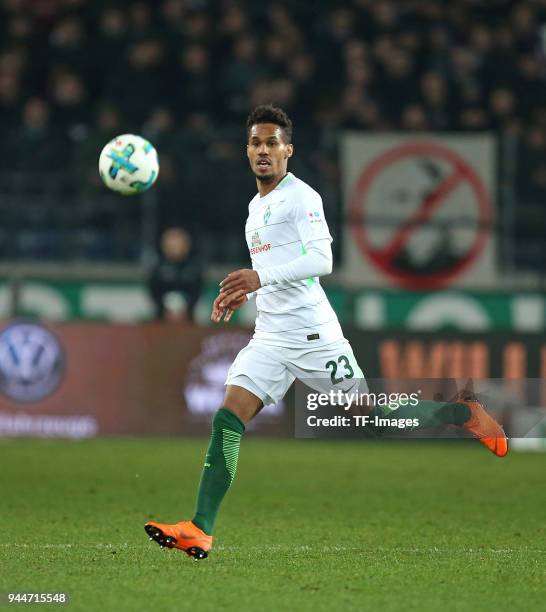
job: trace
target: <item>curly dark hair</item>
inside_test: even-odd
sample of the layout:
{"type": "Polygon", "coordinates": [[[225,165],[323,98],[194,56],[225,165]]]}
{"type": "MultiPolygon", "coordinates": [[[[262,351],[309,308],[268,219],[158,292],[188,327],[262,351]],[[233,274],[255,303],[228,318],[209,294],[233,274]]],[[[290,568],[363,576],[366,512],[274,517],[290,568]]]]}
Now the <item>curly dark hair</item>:
{"type": "Polygon", "coordinates": [[[287,143],[291,143],[293,129],[291,120],[283,110],[270,104],[258,106],[252,110],[247,119],[246,127],[247,129],[247,140],[253,125],[263,123],[270,123],[275,124],[282,128],[287,143]]]}

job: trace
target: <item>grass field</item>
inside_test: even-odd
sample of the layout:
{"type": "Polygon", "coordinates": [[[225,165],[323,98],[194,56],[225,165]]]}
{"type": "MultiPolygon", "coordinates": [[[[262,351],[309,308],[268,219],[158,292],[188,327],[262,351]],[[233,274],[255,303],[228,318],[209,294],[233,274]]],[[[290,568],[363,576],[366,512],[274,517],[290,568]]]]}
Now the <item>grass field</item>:
{"type": "Polygon", "coordinates": [[[330,610],[337,608],[348,610],[538,610],[546,607],[546,454],[513,454],[500,461],[476,443],[437,443],[266,441],[247,438],[242,447],[237,478],[226,499],[217,528],[215,549],[208,559],[197,563],[178,551],[162,550],[147,538],[142,525],[150,519],[172,522],[191,516],[206,440],[100,440],[75,442],[0,440],[2,540],[0,544],[0,592],[27,590],[35,592],[67,591],[70,610],[330,610]]]}

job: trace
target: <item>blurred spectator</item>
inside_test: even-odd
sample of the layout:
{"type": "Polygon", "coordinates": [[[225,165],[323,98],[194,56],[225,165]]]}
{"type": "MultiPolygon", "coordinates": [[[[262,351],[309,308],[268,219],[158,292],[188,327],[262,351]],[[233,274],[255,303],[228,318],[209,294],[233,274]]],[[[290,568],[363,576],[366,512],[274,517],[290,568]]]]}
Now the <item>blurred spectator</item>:
{"type": "Polygon", "coordinates": [[[109,79],[105,72],[106,66],[109,73],[115,66],[119,58],[123,57],[127,40],[126,26],[127,22],[125,14],[120,8],[110,7],[101,11],[98,16],[98,22],[93,47],[94,61],[90,63],[89,70],[90,92],[93,96],[100,95],[109,79]]]}
{"type": "Polygon", "coordinates": [[[402,118],[402,129],[410,131],[425,131],[430,129],[430,126],[427,122],[427,116],[423,107],[417,104],[407,106],[403,111],[402,118]]]}
{"type": "Polygon", "coordinates": [[[427,72],[422,77],[420,83],[420,95],[423,107],[428,118],[428,124],[431,129],[441,131],[446,129],[453,124],[452,117],[452,112],[447,82],[443,76],[435,72],[427,72]]]}
{"type": "Polygon", "coordinates": [[[183,33],[185,38],[190,42],[204,44],[209,43],[211,25],[209,17],[205,12],[196,11],[194,12],[188,12],[188,13],[183,21],[183,33]]]}
{"type": "Polygon", "coordinates": [[[153,34],[152,12],[152,8],[149,2],[143,1],[138,1],[131,4],[130,5],[127,12],[129,27],[129,32],[131,39],[136,40],[148,38],[153,34]]]}
{"type": "Polygon", "coordinates": [[[151,270],[148,281],[149,291],[155,307],[155,319],[180,320],[187,319],[192,321],[195,307],[200,295],[203,283],[202,270],[201,264],[193,250],[192,240],[189,234],[185,229],[178,227],[172,227],[164,231],[160,239],[160,249],[159,260],[151,270]]]}
{"type": "Polygon", "coordinates": [[[450,69],[450,57],[451,41],[448,28],[442,25],[432,25],[427,37],[428,46],[426,59],[424,62],[424,67],[429,70],[443,74],[447,74],[450,69]]]}
{"type": "Polygon", "coordinates": [[[192,44],[184,48],[180,57],[181,75],[177,76],[175,85],[176,107],[177,113],[182,117],[191,112],[212,112],[215,105],[215,99],[213,87],[213,79],[210,69],[210,61],[209,52],[203,44],[192,44]]]}
{"type": "Polygon", "coordinates": [[[9,21],[7,25],[7,38],[16,43],[26,43],[31,39],[34,28],[33,22],[30,16],[22,14],[15,14],[9,21]]]}
{"type": "Polygon", "coordinates": [[[89,107],[84,83],[81,77],[77,73],[71,72],[66,72],[61,70],[52,75],[51,91],[50,96],[54,116],[54,120],[57,125],[64,125],[70,130],[82,125],[86,126],[90,118],[89,107]]]}
{"type": "Polygon", "coordinates": [[[163,27],[168,37],[173,39],[173,42],[182,34],[184,26],[184,19],[186,15],[186,4],[185,0],[165,0],[162,5],[161,10],[161,16],[163,23],[163,27]]]}
{"type": "Polygon", "coordinates": [[[534,107],[538,106],[545,107],[546,103],[545,63],[544,59],[534,54],[524,54],[519,56],[517,62],[518,74],[515,83],[515,89],[520,105],[519,111],[521,116],[526,117],[530,116],[534,107]]]}
{"type": "Polygon", "coordinates": [[[21,127],[14,142],[13,154],[11,162],[17,170],[26,172],[33,171],[41,172],[48,171],[58,171],[65,165],[69,165],[71,161],[68,144],[53,126],[51,120],[51,109],[49,105],[44,99],[35,97],[28,99],[23,107],[21,115],[21,127]]]}
{"type": "MultiPolygon", "coordinates": [[[[538,35],[538,29],[537,24],[532,6],[530,2],[520,2],[515,4],[510,19],[515,37],[515,46],[518,52],[533,52],[536,47],[538,35]]],[[[542,17],[544,20],[544,7],[542,10],[542,17]]]]}
{"type": "Polygon", "coordinates": [[[499,88],[493,90],[490,95],[489,103],[491,116],[491,126],[497,129],[501,129],[507,127],[509,120],[515,116],[516,110],[516,99],[513,91],[507,88],[499,88]]]}
{"type": "Polygon", "coordinates": [[[469,107],[463,110],[462,110],[459,116],[458,127],[464,131],[485,131],[488,127],[487,113],[482,108],[476,107],[469,107]]]}
{"type": "Polygon", "coordinates": [[[82,191],[86,191],[96,188],[103,188],[97,169],[97,160],[103,147],[116,136],[124,132],[122,121],[119,111],[113,106],[109,105],[105,105],[99,109],[95,119],[95,127],[92,131],[88,131],[83,141],[79,143],[75,150],[74,165],[74,175],[82,191]]]}
{"type": "Polygon", "coordinates": [[[398,122],[400,110],[417,98],[414,70],[411,56],[407,52],[393,47],[388,49],[379,48],[378,51],[382,65],[377,88],[382,110],[394,122],[398,122]]]}
{"type": "Polygon", "coordinates": [[[153,142],[156,148],[161,151],[162,155],[174,152],[176,148],[176,125],[174,116],[170,109],[166,107],[158,107],[152,111],[150,116],[143,126],[143,132],[144,136],[153,142]]]}
{"type": "Polygon", "coordinates": [[[21,46],[14,46],[7,48],[0,53],[0,73],[4,74],[8,73],[17,76],[21,76],[27,67],[27,53],[21,46]]]}
{"type": "Polygon", "coordinates": [[[0,72],[0,126],[3,131],[13,126],[18,116],[21,102],[22,102],[21,87],[19,78],[15,73],[7,72],[0,72]]]}
{"type": "Polygon", "coordinates": [[[264,55],[265,63],[268,68],[268,74],[272,77],[279,77],[283,76],[284,66],[289,57],[290,52],[286,43],[282,36],[276,34],[272,34],[265,38],[264,47],[264,55]]]}
{"type": "Polygon", "coordinates": [[[233,40],[235,37],[239,37],[247,32],[248,28],[248,21],[247,16],[240,6],[234,3],[228,3],[220,19],[218,30],[221,36],[233,40]]]}
{"type": "Polygon", "coordinates": [[[49,38],[48,61],[55,64],[60,64],[80,73],[87,74],[87,64],[92,62],[93,58],[87,53],[84,27],[83,21],[75,17],[67,17],[56,24],[51,33],[49,38]]]}
{"type": "Polygon", "coordinates": [[[243,35],[235,40],[233,47],[233,57],[228,59],[222,72],[221,85],[226,108],[234,118],[244,118],[248,108],[248,95],[252,84],[264,74],[263,66],[259,59],[257,41],[249,35],[243,35]]]}
{"type": "Polygon", "coordinates": [[[538,203],[544,208],[544,202],[546,202],[546,131],[539,129],[533,129],[526,132],[521,142],[521,149],[519,153],[520,162],[520,170],[518,178],[518,190],[525,200],[538,203]]]}
{"type": "Polygon", "coordinates": [[[128,121],[135,126],[134,131],[138,131],[138,126],[142,124],[148,116],[151,108],[155,107],[158,100],[168,99],[172,79],[168,78],[168,73],[165,61],[165,47],[159,40],[151,38],[132,43],[127,49],[125,57],[121,62],[115,61],[116,70],[110,74],[110,81],[107,90],[107,97],[115,101],[118,107],[123,109],[128,121]]]}
{"type": "Polygon", "coordinates": [[[315,105],[319,95],[319,89],[316,84],[317,78],[317,72],[315,60],[310,54],[296,54],[290,57],[286,65],[286,69],[288,76],[294,84],[296,93],[292,108],[292,121],[297,124],[300,129],[308,129],[312,126],[313,116],[309,111],[315,105]]]}
{"type": "Polygon", "coordinates": [[[483,78],[480,77],[479,70],[479,63],[476,57],[470,49],[460,46],[452,48],[451,55],[451,76],[457,92],[457,102],[462,106],[466,106],[483,105],[485,96],[485,87],[483,78]]]}

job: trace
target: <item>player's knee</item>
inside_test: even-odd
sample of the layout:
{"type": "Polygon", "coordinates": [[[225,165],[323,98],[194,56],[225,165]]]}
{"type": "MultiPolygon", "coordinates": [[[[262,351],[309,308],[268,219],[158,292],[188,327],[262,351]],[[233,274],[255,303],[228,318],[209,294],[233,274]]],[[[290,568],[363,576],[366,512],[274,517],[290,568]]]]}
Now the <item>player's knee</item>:
{"type": "Polygon", "coordinates": [[[234,414],[245,423],[251,420],[259,411],[263,406],[261,400],[249,391],[239,386],[229,385],[226,392],[223,406],[234,414]]]}

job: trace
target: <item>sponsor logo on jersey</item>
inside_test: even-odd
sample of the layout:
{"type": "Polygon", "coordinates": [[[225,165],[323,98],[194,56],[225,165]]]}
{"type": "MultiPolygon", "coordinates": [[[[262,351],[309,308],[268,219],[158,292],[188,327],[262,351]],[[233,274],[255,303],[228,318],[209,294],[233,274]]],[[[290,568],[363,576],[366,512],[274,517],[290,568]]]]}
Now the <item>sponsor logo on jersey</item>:
{"type": "Polygon", "coordinates": [[[250,254],[253,255],[268,251],[272,248],[272,247],[271,243],[267,243],[250,249],[250,254]]]}
{"type": "Polygon", "coordinates": [[[258,232],[255,232],[252,236],[251,243],[250,254],[253,255],[263,252],[271,250],[271,243],[263,244],[262,243],[258,232]]]}
{"type": "Polygon", "coordinates": [[[308,216],[310,223],[321,223],[322,219],[321,215],[319,211],[308,211],[308,216]]]}

